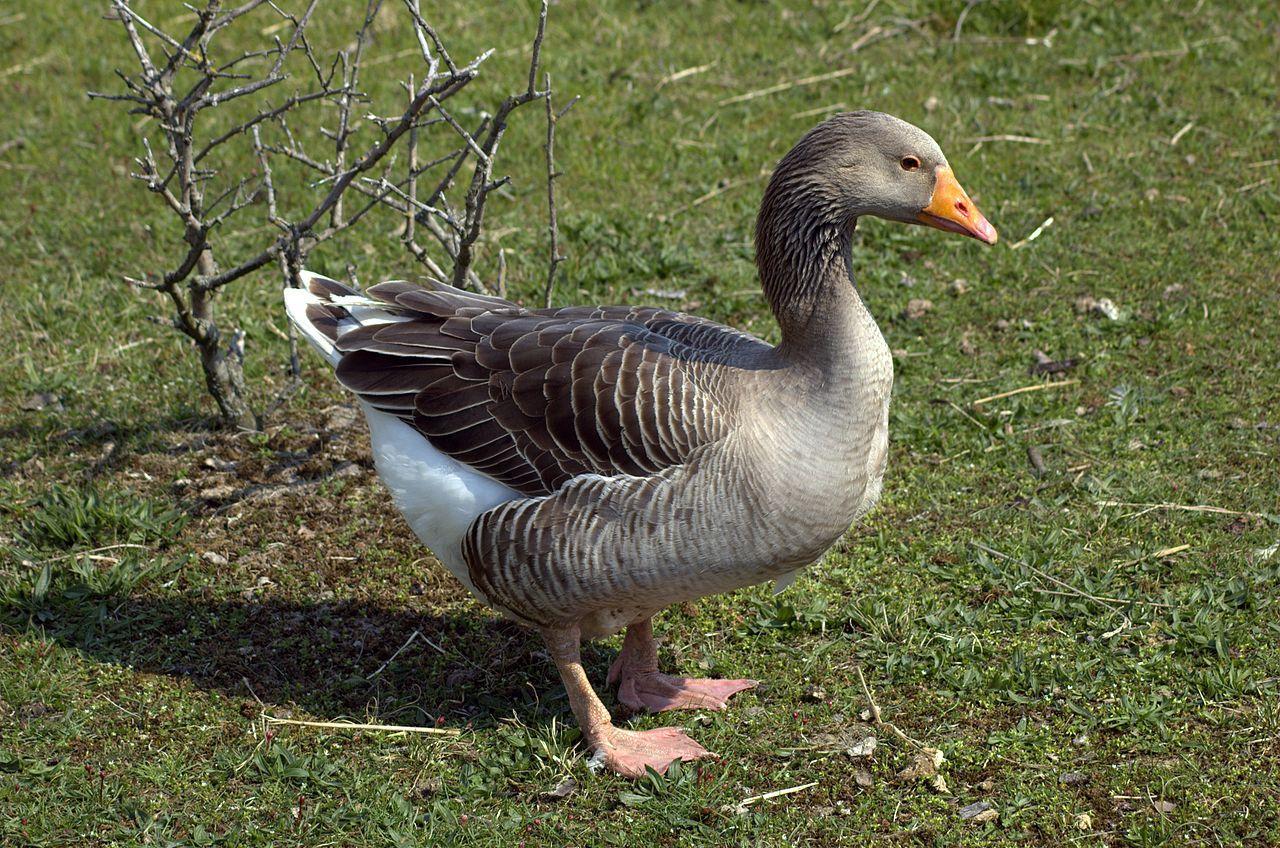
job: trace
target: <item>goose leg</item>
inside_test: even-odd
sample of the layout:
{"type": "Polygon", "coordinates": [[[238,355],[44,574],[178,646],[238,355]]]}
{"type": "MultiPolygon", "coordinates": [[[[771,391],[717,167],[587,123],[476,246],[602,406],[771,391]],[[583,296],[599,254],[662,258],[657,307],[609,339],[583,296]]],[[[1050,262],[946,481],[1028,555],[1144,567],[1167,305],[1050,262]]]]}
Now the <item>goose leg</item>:
{"type": "Polygon", "coordinates": [[[609,685],[618,684],[618,701],[633,709],[655,712],[677,709],[725,709],[728,698],[738,692],[755,687],[759,681],[744,679],[731,680],[687,678],[665,675],[658,670],[657,647],[649,618],[631,625],[627,628],[622,649],[610,669],[607,680],[609,685]]]}
{"type": "Polygon", "coordinates": [[[543,631],[544,640],[563,680],[571,707],[589,746],[608,768],[625,777],[638,778],[646,775],[646,766],[662,774],[674,760],[693,760],[713,755],[678,728],[662,728],[646,731],[631,731],[615,727],[608,712],[592,688],[581,664],[579,630],[572,628],[543,631]]]}

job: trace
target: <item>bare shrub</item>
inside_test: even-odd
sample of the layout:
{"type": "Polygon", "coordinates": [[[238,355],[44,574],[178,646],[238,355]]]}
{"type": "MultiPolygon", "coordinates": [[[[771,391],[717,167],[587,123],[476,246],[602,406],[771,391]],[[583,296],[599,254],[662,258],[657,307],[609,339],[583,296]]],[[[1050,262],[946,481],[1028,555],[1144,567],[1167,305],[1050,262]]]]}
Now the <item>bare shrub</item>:
{"type": "Polygon", "coordinates": [[[512,114],[532,102],[546,101],[546,146],[551,248],[547,298],[559,263],[553,182],[555,121],[568,109],[552,111],[549,76],[537,87],[547,16],[545,0],[536,25],[528,74],[517,91],[487,110],[461,97],[493,50],[459,64],[413,0],[394,8],[380,0],[369,0],[353,43],[326,58],[319,55],[308,35],[320,0],[309,0],[300,14],[289,13],[276,0],[251,0],[225,9],[221,0],[207,0],[184,35],[172,35],[141,16],[126,0],[112,0],[108,16],[118,21],[138,60],[136,72],[118,72],[123,91],[89,93],[94,98],[118,102],[147,119],[138,123],[141,147],[133,176],[159,197],[180,225],[181,241],[169,270],[124,278],[130,285],[159,292],[173,313],[161,320],[191,339],[222,424],[256,429],[298,384],[297,346],[291,343],[290,384],[270,405],[246,385],[244,333],[214,308],[224,288],[268,266],[277,266],[285,284],[296,286],[299,272],[317,246],[358,225],[376,210],[402,218],[401,243],[430,275],[463,287],[486,290],[474,266],[488,199],[509,180],[495,175],[497,155],[512,114]],[[361,87],[376,21],[397,11],[414,33],[422,71],[403,80],[404,99],[392,108],[380,108],[361,87]],[[244,226],[266,219],[268,237],[247,248],[224,235],[232,220],[244,226]],[[244,44],[254,32],[276,33],[257,50],[221,50],[224,41],[244,44]],[[238,39],[220,37],[235,26],[238,39]]]}

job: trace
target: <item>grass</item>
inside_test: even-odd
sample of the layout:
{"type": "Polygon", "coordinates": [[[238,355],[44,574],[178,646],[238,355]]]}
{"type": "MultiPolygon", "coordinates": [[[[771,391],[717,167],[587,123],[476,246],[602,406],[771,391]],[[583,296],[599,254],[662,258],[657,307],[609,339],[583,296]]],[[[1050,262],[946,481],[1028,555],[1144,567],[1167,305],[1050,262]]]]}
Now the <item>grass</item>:
{"type": "MultiPolygon", "coordinates": [[[[767,682],[720,714],[635,719],[640,728],[682,722],[722,760],[635,784],[587,772],[557,678],[530,635],[474,605],[410,536],[370,471],[367,441],[319,361],[307,360],[307,388],[265,435],[211,433],[197,368],[175,334],[145,322],[153,304],[118,285],[119,274],[161,266],[174,248],[161,209],[125,176],[134,149],[129,118],[82,96],[129,62],[119,31],[87,7],[47,4],[0,17],[0,142],[26,138],[0,155],[0,333],[8,341],[0,360],[0,841],[17,845],[1167,845],[1271,845],[1280,842],[1280,520],[1277,348],[1280,335],[1277,7],[995,0],[968,8],[962,2],[593,4],[556,3],[547,53],[560,90],[585,97],[560,127],[564,263],[558,302],[646,302],[645,288],[682,290],[680,305],[771,337],[777,333],[757,292],[748,241],[763,174],[803,131],[836,106],[890,110],[929,129],[1004,238],[994,250],[935,233],[867,221],[859,231],[854,270],[896,356],[893,450],[882,506],[782,596],[761,587],[675,609],[660,618],[666,664],[685,673],[750,676],[767,682]],[[948,796],[897,776],[915,752],[884,729],[864,728],[860,668],[887,720],[943,753],[948,796]],[[260,714],[458,728],[457,738],[262,725],[260,714]],[[856,73],[722,106],[739,94],[849,67],[856,73]],[[1080,362],[1066,375],[1029,376],[1036,351],[1080,362]],[[873,733],[880,741],[871,760],[853,760],[832,741],[873,733]],[[1124,313],[1119,321],[1076,310],[1079,297],[1111,298],[1124,313]],[[972,400],[1062,378],[1079,381],[972,406],[972,400]],[[962,820],[958,809],[982,800],[999,812],[997,821],[962,820]],[[813,782],[812,788],[735,810],[743,798],[813,782]],[[38,392],[55,395],[62,408],[21,409],[38,392]],[[851,45],[876,26],[885,37],[850,55],[851,45]],[[918,319],[904,315],[912,298],[934,304],[918,319]],[[577,784],[567,799],[546,796],[569,777],[577,784]],[[1111,503],[1220,507],[1220,513],[1111,503]],[[976,140],[1012,134],[1044,143],[976,140]],[[710,67],[659,86],[680,69],[710,67]]],[[[536,300],[544,265],[538,122],[515,125],[507,147],[515,197],[490,207],[516,292],[536,300]]],[[[253,375],[267,393],[282,384],[282,318],[273,278],[239,286],[224,305],[246,328],[253,375]]],[[[459,54],[523,43],[533,17],[501,4],[446,2],[432,14],[459,54]]],[[[318,253],[316,267],[338,273],[351,258],[365,281],[412,271],[390,235],[371,231],[318,253]]],[[[519,79],[520,51],[497,54],[487,86],[519,79]]],[[[588,671],[601,682],[617,640],[587,648],[588,671]]],[[[162,22],[183,14],[178,5],[144,4],[162,22]]]]}

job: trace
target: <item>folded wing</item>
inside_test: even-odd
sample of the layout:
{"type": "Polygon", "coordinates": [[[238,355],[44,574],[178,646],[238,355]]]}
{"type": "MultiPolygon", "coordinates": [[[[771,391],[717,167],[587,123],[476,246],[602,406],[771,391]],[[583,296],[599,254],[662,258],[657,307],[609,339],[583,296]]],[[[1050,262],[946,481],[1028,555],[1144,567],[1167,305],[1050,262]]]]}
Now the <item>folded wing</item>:
{"type": "Polygon", "coordinates": [[[309,307],[312,324],[329,335],[339,356],[337,375],[341,383],[375,407],[404,419],[441,451],[528,496],[546,495],[580,474],[645,476],[684,462],[694,449],[723,437],[731,425],[731,413],[717,389],[725,358],[741,356],[744,347],[769,350],[753,336],[702,319],[656,308],[574,307],[557,310],[528,310],[504,300],[459,290],[438,282],[427,288],[404,282],[381,283],[362,295],[333,281],[313,276],[307,284],[324,302],[309,307]]]}

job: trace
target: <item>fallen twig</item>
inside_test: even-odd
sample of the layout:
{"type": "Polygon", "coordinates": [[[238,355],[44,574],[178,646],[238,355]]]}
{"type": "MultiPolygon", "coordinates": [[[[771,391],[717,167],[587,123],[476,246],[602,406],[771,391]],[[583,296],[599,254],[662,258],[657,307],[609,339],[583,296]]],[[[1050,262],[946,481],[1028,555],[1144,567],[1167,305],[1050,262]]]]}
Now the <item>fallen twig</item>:
{"type": "Polygon", "coordinates": [[[381,674],[389,664],[395,660],[403,651],[409,647],[416,638],[420,635],[420,631],[415,629],[404,643],[375,671],[371,674],[369,679],[371,680],[381,674]]]}
{"type": "Polygon", "coordinates": [[[265,724],[300,726],[325,729],[338,729],[343,730],[397,732],[417,733],[430,735],[457,736],[461,735],[461,730],[454,728],[441,728],[413,726],[370,724],[347,722],[309,721],[293,719],[278,718],[263,712],[261,718],[265,724]]]}
{"type": "Polygon", "coordinates": [[[731,190],[758,179],[757,177],[748,177],[730,181],[700,196],[691,202],[672,211],[667,217],[672,218],[699,206],[731,190]]]}
{"type": "Polygon", "coordinates": [[[1189,121],[1183,126],[1170,138],[1169,143],[1170,146],[1176,146],[1181,139],[1195,126],[1195,121],[1189,121]]]}
{"type": "MultiPolygon", "coordinates": [[[[865,71],[864,67],[856,66],[780,83],[720,100],[717,105],[724,106],[747,101],[789,90],[793,88],[807,86],[842,78],[865,71]]],[[[870,43],[893,36],[905,31],[902,27],[888,29],[878,26],[874,26],[851,44],[848,53],[853,53],[870,43]]]]}
{"type": "Polygon", "coordinates": [[[655,86],[655,91],[660,90],[664,87],[669,84],[706,71],[718,64],[714,61],[703,65],[689,67],[663,77],[655,86]]]}
{"type": "Polygon", "coordinates": [[[81,551],[77,551],[58,555],[48,559],[32,562],[31,566],[39,566],[65,559],[96,554],[109,550],[125,548],[143,550],[149,550],[148,546],[139,544],[129,543],[119,543],[102,547],[81,551]]]}
{"type": "Polygon", "coordinates": [[[755,796],[751,796],[739,802],[736,809],[744,811],[752,805],[759,802],[803,791],[818,785],[818,781],[813,781],[808,783],[768,792],[755,796]]]}
{"type": "Polygon", "coordinates": [[[1068,379],[1054,382],[1026,386],[989,396],[972,401],[971,405],[975,407],[989,402],[1027,393],[1051,389],[1079,383],[1079,379],[1068,379]]]}
{"type": "Polygon", "coordinates": [[[1021,143],[1043,145],[1050,145],[1052,142],[1043,138],[1012,134],[997,134],[967,139],[968,143],[981,144],[989,142],[1004,142],[1021,143]]]}
{"type": "Polygon", "coordinates": [[[1010,250],[1017,250],[1028,244],[1038,238],[1048,227],[1052,226],[1055,219],[1051,216],[1046,219],[1026,237],[1010,246],[1010,250]]]}
{"type": "Polygon", "coordinates": [[[51,51],[28,61],[13,65],[0,71],[0,80],[14,74],[24,73],[34,68],[46,63],[55,57],[55,53],[51,51]]]}
{"type": "Polygon", "coordinates": [[[1143,515],[1156,510],[1169,510],[1197,512],[1271,519],[1275,517],[1265,513],[1232,510],[1214,506],[1202,505],[1187,505],[1172,503],[1147,503],[1112,501],[1098,501],[1096,505],[1106,507],[1138,508],[1142,510],[1130,516],[1135,517],[1143,515]]]}
{"type": "Polygon", "coordinates": [[[1198,40],[1178,48],[1149,51],[1144,51],[1128,54],[1122,54],[1109,57],[1102,60],[1101,64],[1134,62],[1160,58],[1167,58],[1184,56],[1194,49],[1216,43],[1231,42],[1235,40],[1228,35],[1198,40]]]}
{"type": "MultiPolygon", "coordinates": [[[[1150,601],[1099,596],[1084,591],[1067,582],[1045,572],[1026,561],[1009,555],[974,540],[973,546],[997,558],[1023,566],[1038,576],[1064,589],[1068,594],[1089,600],[1106,606],[1131,624],[1129,617],[1113,605],[1140,605],[1161,608],[1171,608],[1171,605],[1150,601]]],[[[1041,590],[1052,594],[1051,590],[1041,590]]]]}
{"type": "Polygon", "coordinates": [[[872,694],[859,665],[855,667],[864,695],[868,702],[868,709],[874,725],[887,728],[896,738],[920,749],[926,748],[924,744],[908,736],[892,722],[885,721],[881,715],[881,711],[872,694]]]}

